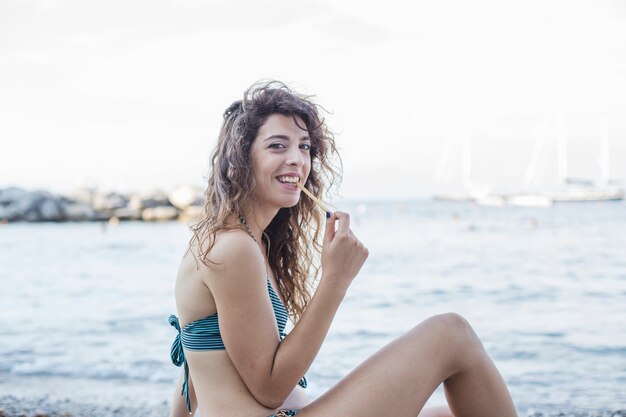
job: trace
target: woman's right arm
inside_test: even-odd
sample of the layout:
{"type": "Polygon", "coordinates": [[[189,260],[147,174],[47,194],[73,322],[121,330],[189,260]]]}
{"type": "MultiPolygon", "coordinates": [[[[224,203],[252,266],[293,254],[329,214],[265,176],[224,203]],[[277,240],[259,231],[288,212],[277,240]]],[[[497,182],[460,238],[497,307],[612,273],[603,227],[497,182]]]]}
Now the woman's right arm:
{"type": "Polygon", "coordinates": [[[263,257],[253,241],[246,236],[240,236],[246,239],[226,244],[214,254],[220,257],[216,260],[222,264],[220,273],[208,279],[207,283],[213,294],[219,313],[219,323],[223,340],[232,362],[251,393],[260,403],[269,408],[279,407],[311,365],[321,346],[337,310],[350,284],[368,256],[367,250],[350,231],[348,214],[336,212],[327,220],[322,255],[322,275],[319,285],[306,310],[289,335],[281,342],[276,327],[276,323],[267,290],[263,257]]]}
{"type": "MultiPolygon", "coordinates": [[[[336,212],[327,220],[322,253],[322,276],[316,291],[302,316],[290,333],[281,343],[276,353],[273,373],[279,381],[283,378],[291,378],[294,373],[300,372],[294,376],[298,379],[306,372],[317,355],[327,334],[336,313],[352,281],[357,275],[368,256],[368,251],[350,230],[350,219],[348,213],[336,212]],[[338,223],[336,232],[334,225],[338,223]]],[[[278,391],[283,396],[284,392],[278,391]]]]}

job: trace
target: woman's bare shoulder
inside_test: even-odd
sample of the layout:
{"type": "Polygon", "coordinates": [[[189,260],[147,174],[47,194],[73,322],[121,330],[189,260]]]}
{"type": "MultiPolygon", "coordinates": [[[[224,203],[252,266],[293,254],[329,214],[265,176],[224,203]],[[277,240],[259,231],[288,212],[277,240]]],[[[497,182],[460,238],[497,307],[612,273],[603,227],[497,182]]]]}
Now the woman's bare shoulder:
{"type": "MultiPolygon", "coordinates": [[[[215,285],[219,285],[225,281],[231,282],[242,276],[258,275],[264,278],[264,260],[257,244],[245,231],[238,229],[232,230],[222,230],[217,233],[210,249],[203,258],[207,261],[198,262],[199,268],[195,274],[212,292],[215,285]]],[[[191,253],[199,260],[200,256],[197,247],[192,247],[191,253]]]]}
{"type": "Polygon", "coordinates": [[[228,268],[236,266],[244,260],[251,261],[262,261],[262,255],[256,242],[243,230],[236,229],[234,230],[224,230],[216,234],[214,244],[209,254],[212,261],[218,265],[228,268]]]}
{"type": "Polygon", "coordinates": [[[223,265],[227,265],[234,261],[240,260],[245,256],[253,257],[260,254],[255,241],[245,232],[238,229],[232,230],[223,230],[217,232],[212,242],[202,242],[199,247],[197,241],[189,246],[182,259],[189,257],[196,259],[198,265],[197,269],[220,270],[223,265]],[[198,262],[201,258],[204,262],[198,262]]]}
{"type": "Polygon", "coordinates": [[[264,267],[263,258],[255,242],[246,232],[238,230],[217,232],[213,245],[205,258],[208,262],[201,261],[202,256],[197,246],[191,246],[181,261],[176,279],[175,292],[179,314],[182,321],[190,321],[214,313],[216,308],[215,296],[226,291],[240,290],[245,283],[238,278],[253,275],[264,276],[262,271],[264,267]]]}
{"type": "Polygon", "coordinates": [[[229,230],[218,234],[209,255],[215,265],[210,268],[210,272],[204,275],[204,282],[218,303],[236,299],[250,291],[255,292],[260,290],[261,294],[265,284],[265,265],[263,256],[256,242],[245,231],[237,230],[229,230]]]}

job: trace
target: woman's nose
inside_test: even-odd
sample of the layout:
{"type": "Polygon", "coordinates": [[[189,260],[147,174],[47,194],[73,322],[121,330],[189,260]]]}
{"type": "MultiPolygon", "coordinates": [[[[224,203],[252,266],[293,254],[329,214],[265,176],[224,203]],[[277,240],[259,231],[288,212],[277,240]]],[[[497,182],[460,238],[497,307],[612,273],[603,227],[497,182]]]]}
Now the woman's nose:
{"type": "Polygon", "coordinates": [[[287,157],[287,161],[286,161],[288,165],[301,166],[303,165],[304,161],[304,159],[302,153],[298,147],[294,148],[291,148],[288,153],[287,157]]]}

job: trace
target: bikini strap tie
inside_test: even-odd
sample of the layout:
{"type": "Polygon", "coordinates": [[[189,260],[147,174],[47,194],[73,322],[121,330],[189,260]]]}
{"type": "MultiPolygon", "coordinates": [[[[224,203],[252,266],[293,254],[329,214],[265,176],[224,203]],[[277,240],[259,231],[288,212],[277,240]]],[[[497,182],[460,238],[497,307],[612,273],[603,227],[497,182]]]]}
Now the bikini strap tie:
{"type": "Polygon", "coordinates": [[[172,344],[170,355],[173,364],[179,367],[184,365],[184,379],[182,387],[181,395],[185,395],[186,402],[188,411],[191,415],[191,404],[189,392],[189,387],[188,383],[189,379],[189,370],[184,351],[181,339],[181,330],[178,318],[174,315],[170,315],[168,320],[171,326],[175,327],[178,332],[172,344]]]}
{"type": "Polygon", "coordinates": [[[172,344],[170,354],[173,365],[180,367],[185,361],[185,356],[181,340],[181,330],[180,325],[178,319],[175,315],[169,315],[169,322],[171,326],[175,327],[178,332],[172,344]]]}

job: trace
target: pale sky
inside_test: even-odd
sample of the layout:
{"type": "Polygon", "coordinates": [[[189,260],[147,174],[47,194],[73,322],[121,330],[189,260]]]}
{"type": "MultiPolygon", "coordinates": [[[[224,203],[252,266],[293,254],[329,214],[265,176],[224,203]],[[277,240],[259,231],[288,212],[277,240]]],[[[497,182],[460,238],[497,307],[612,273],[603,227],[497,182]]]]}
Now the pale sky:
{"type": "MultiPolygon", "coordinates": [[[[519,191],[537,137],[554,130],[554,120],[559,120],[567,133],[569,174],[598,180],[602,119],[609,121],[611,176],[626,180],[626,2],[621,0],[439,1],[227,0],[153,0],[96,2],[80,0],[2,0],[0,6],[0,189],[11,185],[63,192],[86,185],[122,191],[172,188],[183,183],[202,186],[224,109],[257,79],[281,79],[302,93],[315,94],[319,103],[332,113],[326,118],[336,135],[344,163],[343,195],[348,198],[370,199],[423,197],[440,190],[461,185],[460,161],[450,163],[459,172],[449,172],[445,184],[437,184],[435,177],[446,140],[457,154],[464,137],[471,136],[472,181],[503,191],[519,191]]],[[[547,167],[535,183],[548,186],[556,181],[556,155],[548,154],[547,167]]]]}

